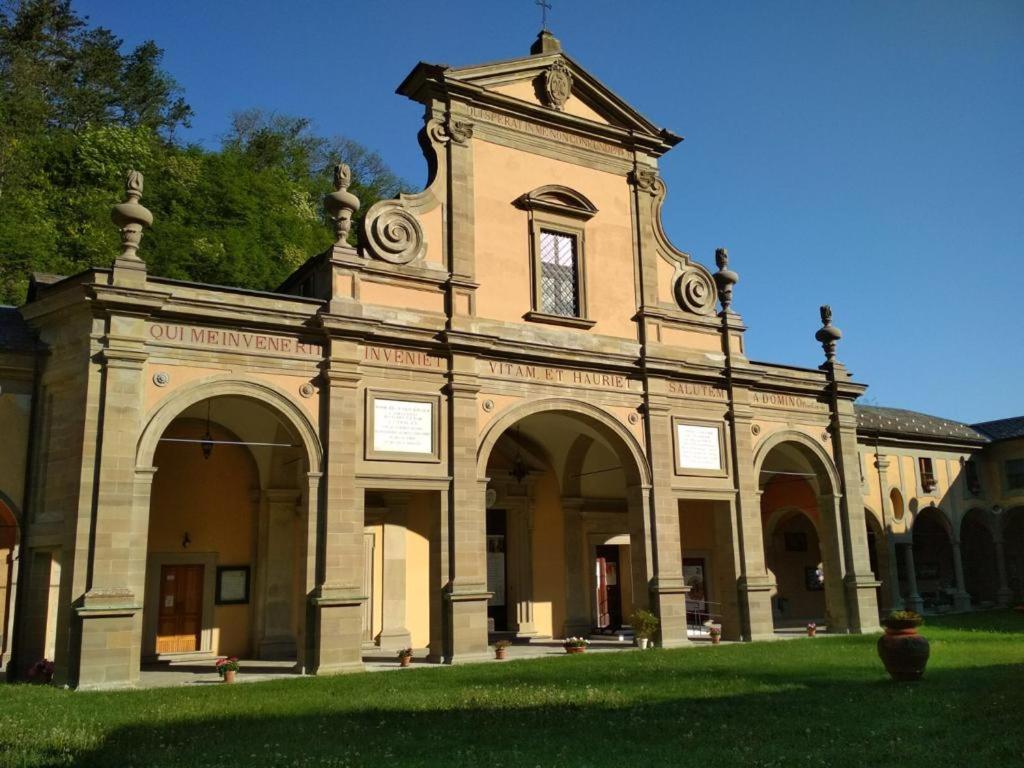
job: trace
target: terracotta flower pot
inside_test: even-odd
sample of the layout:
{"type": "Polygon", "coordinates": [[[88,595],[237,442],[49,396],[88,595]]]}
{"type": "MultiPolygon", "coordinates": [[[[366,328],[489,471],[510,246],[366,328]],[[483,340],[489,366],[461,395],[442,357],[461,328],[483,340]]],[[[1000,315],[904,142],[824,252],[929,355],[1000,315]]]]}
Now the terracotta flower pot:
{"type": "Polygon", "coordinates": [[[571,654],[580,654],[585,652],[586,648],[581,646],[582,647],[565,647],[566,653],[571,654]]]}
{"type": "Polygon", "coordinates": [[[412,657],[410,656],[401,656],[400,659],[400,667],[408,667],[411,665],[412,657]]]}
{"type": "Polygon", "coordinates": [[[807,636],[810,637],[815,637],[816,635],[816,628],[807,628],[807,636]]]}
{"type": "Polygon", "coordinates": [[[498,660],[505,660],[507,657],[507,648],[495,648],[495,658],[498,660]]]}
{"type": "Polygon", "coordinates": [[[223,682],[227,684],[234,684],[237,672],[236,670],[225,670],[223,677],[223,682]]]}
{"type": "Polygon", "coordinates": [[[716,645],[720,644],[721,636],[719,635],[714,635],[710,637],[712,645],[716,645]]]}
{"type": "Polygon", "coordinates": [[[927,639],[918,634],[916,626],[899,625],[886,628],[885,633],[877,642],[877,651],[887,671],[895,681],[916,681],[922,677],[930,654],[930,647],[927,639]]]}

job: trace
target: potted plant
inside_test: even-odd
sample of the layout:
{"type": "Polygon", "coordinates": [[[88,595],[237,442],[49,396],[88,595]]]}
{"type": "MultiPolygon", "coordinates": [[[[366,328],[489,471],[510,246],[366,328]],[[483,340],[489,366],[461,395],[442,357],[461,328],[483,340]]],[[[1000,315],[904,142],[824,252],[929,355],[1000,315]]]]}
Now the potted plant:
{"type": "Polygon", "coordinates": [[[711,624],[709,627],[709,636],[712,644],[717,646],[720,642],[721,638],[721,625],[711,624]]]}
{"type": "Polygon", "coordinates": [[[499,640],[494,644],[495,652],[495,658],[498,660],[506,660],[508,649],[512,643],[508,640],[499,640]]]}
{"type": "Polygon", "coordinates": [[[584,653],[586,649],[589,645],[590,641],[581,637],[572,637],[564,639],[563,646],[567,654],[579,654],[584,653]]]}
{"type": "Polygon", "coordinates": [[[649,611],[641,609],[635,612],[630,618],[630,624],[634,631],[637,641],[638,646],[642,649],[646,649],[649,644],[653,646],[652,639],[653,635],[657,632],[660,625],[660,621],[656,615],[649,611]]]}
{"type": "Polygon", "coordinates": [[[922,616],[914,611],[897,611],[889,614],[882,622],[885,628],[885,634],[878,640],[877,651],[887,671],[895,681],[916,681],[922,677],[930,654],[930,647],[927,639],[918,634],[917,628],[924,622],[922,616]]]}
{"type": "Polygon", "coordinates": [[[224,683],[231,684],[235,682],[235,678],[239,668],[238,657],[221,657],[215,662],[217,670],[224,683]]]}
{"type": "Polygon", "coordinates": [[[411,663],[413,655],[413,648],[404,648],[397,651],[397,656],[401,667],[409,667],[411,663]]]}
{"type": "Polygon", "coordinates": [[[807,637],[816,637],[816,632],[817,626],[815,622],[809,622],[806,626],[807,637]]]}

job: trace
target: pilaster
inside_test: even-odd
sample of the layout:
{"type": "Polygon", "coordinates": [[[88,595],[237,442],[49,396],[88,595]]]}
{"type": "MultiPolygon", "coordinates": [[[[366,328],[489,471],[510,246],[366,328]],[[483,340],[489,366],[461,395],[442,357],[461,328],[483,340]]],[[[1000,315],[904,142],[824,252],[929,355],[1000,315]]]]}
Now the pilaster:
{"type": "Polygon", "coordinates": [[[904,551],[904,559],[907,582],[908,593],[905,601],[907,609],[919,613],[923,613],[923,600],[918,592],[915,561],[912,543],[902,544],[904,551]]]}
{"type": "MultiPolygon", "coordinates": [[[[147,357],[144,340],[145,320],[142,315],[114,314],[107,321],[105,345],[98,357],[101,364],[101,384],[99,392],[99,418],[94,435],[85,435],[86,440],[95,439],[98,465],[95,477],[91,552],[89,556],[86,591],[75,607],[77,630],[72,632],[73,646],[69,683],[81,688],[110,688],[134,686],[138,682],[142,635],[142,610],[145,582],[151,468],[136,476],[136,447],[143,414],[143,367],[147,357]],[[143,497],[137,501],[137,490],[143,497]]],[[[87,547],[86,542],[77,542],[77,547],[87,547]]]]}
{"type": "Polygon", "coordinates": [[[890,462],[888,456],[876,452],[875,466],[877,470],[880,492],[879,503],[882,511],[883,521],[883,530],[887,552],[886,565],[887,570],[885,584],[888,589],[891,610],[902,610],[904,606],[899,584],[898,568],[895,535],[892,530],[892,513],[888,473],[890,462]]]}
{"type": "Polygon", "coordinates": [[[363,569],[368,566],[364,561],[363,542],[365,491],[355,483],[355,471],[358,451],[363,444],[359,397],[358,348],[354,342],[330,339],[329,355],[323,366],[321,396],[321,430],[326,451],[324,476],[320,484],[321,502],[318,516],[323,533],[321,545],[322,555],[317,567],[317,584],[310,601],[311,625],[309,641],[315,645],[310,654],[309,671],[317,675],[363,669],[361,650],[363,605],[368,597],[363,594],[363,569]]]}
{"type": "Polygon", "coordinates": [[[650,541],[647,565],[651,606],[660,619],[658,643],[663,647],[675,647],[689,644],[686,620],[686,596],[689,590],[684,581],[682,567],[682,543],[678,501],[672,490],[674,471],[673,441],[671,423],[671,409],[667,403],[654,399],[648,394],[645,411],[646,419],[647,450],[652,474],[652,484],[647,494],[650,501],[650,507],[642,517],[649,524],[648,535],[650,541]]]}
{"type": "Polygon", "coordinates": [[[451,481],[447,503],[449,534],[449,577],[446,592],[446,645],[444,661],[449,663],[488,656],[488,635],[487,602],[491,595],[487,587],[486,556],[486,517],[485,513],[486,479],[478,476],[477,457],[477,396],[479,389],[473,359],[454,355],[448,387],[449,401],[449,449],[451,481]]]}

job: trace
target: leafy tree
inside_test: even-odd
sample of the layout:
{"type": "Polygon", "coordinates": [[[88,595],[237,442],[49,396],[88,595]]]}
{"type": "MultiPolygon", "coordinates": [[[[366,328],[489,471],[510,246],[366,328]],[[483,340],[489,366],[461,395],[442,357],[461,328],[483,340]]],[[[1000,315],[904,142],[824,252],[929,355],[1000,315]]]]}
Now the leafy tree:
{"type": "Polygon", "coordinates": [[[90,26],[73,9],[70,0],[0,0],[0,302],[22,302],[31,271],[67,274],[110,263],[118,251],[117,234],[109,219],[110,205],[122,197],[124,172],[131,167],[147,175],[144,203],[154,212],[155,224],[143,243],[143,254],[152,275],[273,290],[299,263],[328,245],[332,237],[322,217],[321,198],[330,188],[331,166],[341,158],[353,167],[352,191],[361,198],[363,212],[377,200],[395,196],[403,185],[377,154],[346,138],[316,136],[307,120],[252,109],[235,115],[219,150],[213,151],[177,142],[175,130],[187,125],[192,112],[175,80],[161,68],[162,50],[151,40],[122,53],[122,41],[109,30],[90,26]]]}

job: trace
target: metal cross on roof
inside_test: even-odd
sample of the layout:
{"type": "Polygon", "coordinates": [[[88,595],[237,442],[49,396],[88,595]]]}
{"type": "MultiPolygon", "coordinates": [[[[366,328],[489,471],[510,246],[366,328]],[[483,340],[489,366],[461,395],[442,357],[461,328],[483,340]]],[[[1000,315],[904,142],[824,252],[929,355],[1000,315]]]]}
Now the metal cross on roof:
{"type": "Polygon", "coordinates": [[[547,12],[552,9],[551,3],[544,0],[535,0],[535,4],[541,9],[542,15],[542,30],[547,30],[547,12]]]}

